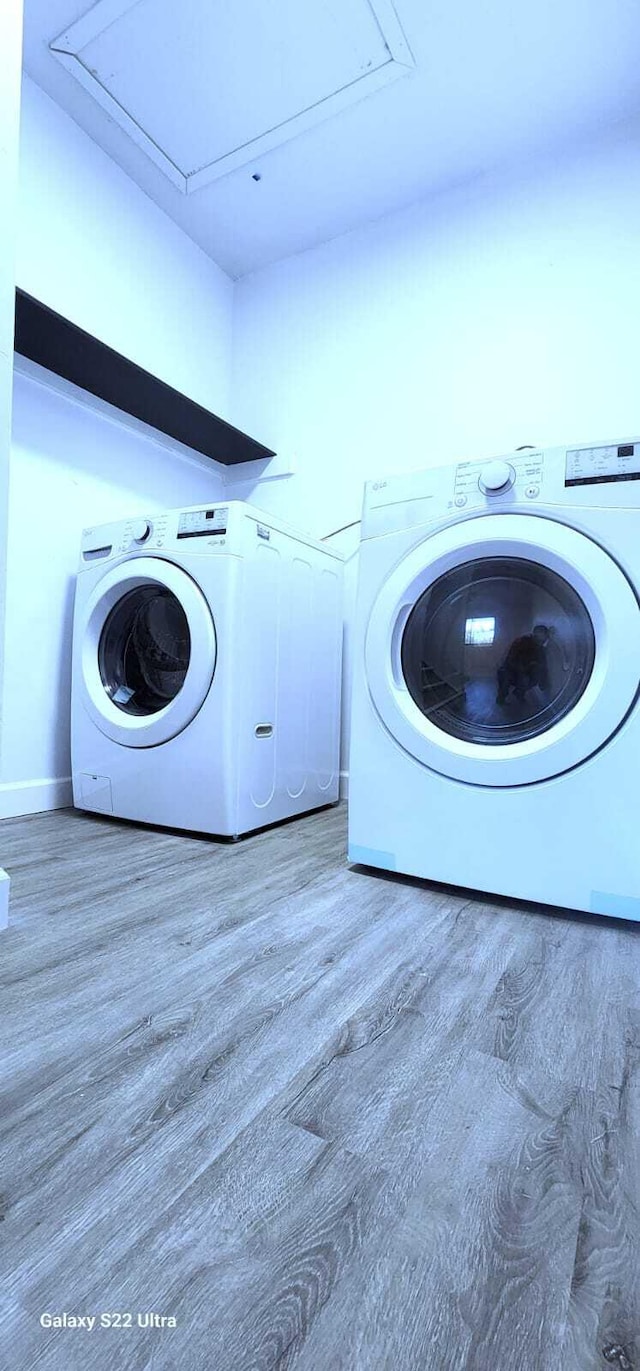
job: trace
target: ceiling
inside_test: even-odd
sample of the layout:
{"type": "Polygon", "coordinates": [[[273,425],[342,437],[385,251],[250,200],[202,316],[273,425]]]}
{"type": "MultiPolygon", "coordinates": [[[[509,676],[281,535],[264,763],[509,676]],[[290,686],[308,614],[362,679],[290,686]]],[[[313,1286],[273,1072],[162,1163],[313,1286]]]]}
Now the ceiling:
{"type": "Polygon", "coordinates": [[[443,189],[589,135],[640,111],[640,4],[632,0],[542,0],[524,6],[505,0],[332,0],[179,0],[97,0],[25,0],[25,67],[29,75],[234,279],[443,189]]]}

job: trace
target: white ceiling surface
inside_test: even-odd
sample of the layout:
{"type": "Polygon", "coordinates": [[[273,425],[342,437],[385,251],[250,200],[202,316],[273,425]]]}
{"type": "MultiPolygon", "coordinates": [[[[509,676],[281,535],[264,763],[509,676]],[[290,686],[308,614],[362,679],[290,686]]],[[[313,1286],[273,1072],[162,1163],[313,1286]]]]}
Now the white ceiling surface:
{"type": "MultiPolygon", "coordinates": [[[[52,54],[48,46],[90,10],[87,0],[25,0],[25,70],[233,278],[326,240],[434,192],[592,134],[640,111],[640,4],[632,0],[540,0],[526,6],[507,0],[395,0],[395,8],[415,64],[397,79],[239,167],[185,194],[52,54]]],[[[152,129],[182,171],[193,172],[260,134],[260,120],[273,114],[284,120],[343,81],[353,82],[384,56],[379,31],[363,11],[367,0],[314,0],[306,5],[248,0],[170,0],[173,39],[167,44],[167,0],[100,0],[111,4],[116,18],[93,55],[81,54],[115,94],[135,104],[135,117],[152,129]],[[292,32],[293,14],[306,11],[318,24],[306,49],[303,29],[292,32]],[[221,51],[221,34],[230,11],[237,16],[233,52],[221,51]],[[327,68],[331,32],[341,36],[327,68]],[[264,103],[257,118],[257,88],[264,103]]]]}

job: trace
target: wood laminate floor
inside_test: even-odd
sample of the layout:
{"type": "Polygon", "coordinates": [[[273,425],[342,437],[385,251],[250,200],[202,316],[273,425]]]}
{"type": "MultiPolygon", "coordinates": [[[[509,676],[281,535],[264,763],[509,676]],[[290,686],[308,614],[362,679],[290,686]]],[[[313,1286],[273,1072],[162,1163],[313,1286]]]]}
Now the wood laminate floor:
{"type": "Polygon", "coordinates": [[[12,874],[12,928],[0,937],[2,1058],[1,1207],[3,1342],[10,1371],[289,1371],[553,1371],[640,1370],[640,928],[485,899],[348,867],[345,857],[345,812],[340,808],[301,820],[230,846],[63,812],[5,822],[0,829],[2,862],[12,874]],[[96,1317],[95,1328],[42,1328],[40,1315],[96,1317]],[[100,1328],[101,1314],[132,1315],[132,1327],[100,1328]],[[176,1319],[176,1327],[138,1326],[138,1313],[176,1319]]]}

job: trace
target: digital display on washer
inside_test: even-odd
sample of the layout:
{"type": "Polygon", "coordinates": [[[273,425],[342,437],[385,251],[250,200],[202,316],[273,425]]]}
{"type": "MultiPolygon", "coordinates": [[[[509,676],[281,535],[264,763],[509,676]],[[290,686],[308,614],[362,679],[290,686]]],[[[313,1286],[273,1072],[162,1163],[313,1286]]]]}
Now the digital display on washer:
{"type": "Polygon", "coordinates": [[[640,480],[640,442],[568,450],[566,456],[565,487],[607,483],[629,480],[640,480]]]}
{"type": "Polygon", "coordinates": [[[177,536],[179,540],[189,538],[220,535],[226,533],[227,523],[228,507],[212,508],[196,511],[188,511],[180,515],[177,536]]]}

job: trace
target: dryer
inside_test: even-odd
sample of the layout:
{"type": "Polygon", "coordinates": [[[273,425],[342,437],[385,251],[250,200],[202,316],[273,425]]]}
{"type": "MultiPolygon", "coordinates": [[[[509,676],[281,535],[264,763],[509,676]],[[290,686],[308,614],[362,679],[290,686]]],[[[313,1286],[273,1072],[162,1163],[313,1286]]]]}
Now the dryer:
{"type": "Polygon", "coordinates": [[[159,825],[232,837],[338,800],[342,613],[342,559],[339,553],[244,503],[234,502],[184,509],[83,530],[74,613],[71,734],[74,803],[77,807],[159,825]]]}
{"type": "Polygon", "coordinates": [[[369,482],[365,492],[355,634],[349,793],[349,860],[450,884],[602,914],[640,920],[640,844],[638,840],[638,796],[640,792],[640,440],[518,452],[488,463],[471,462],[369,482]]]}

